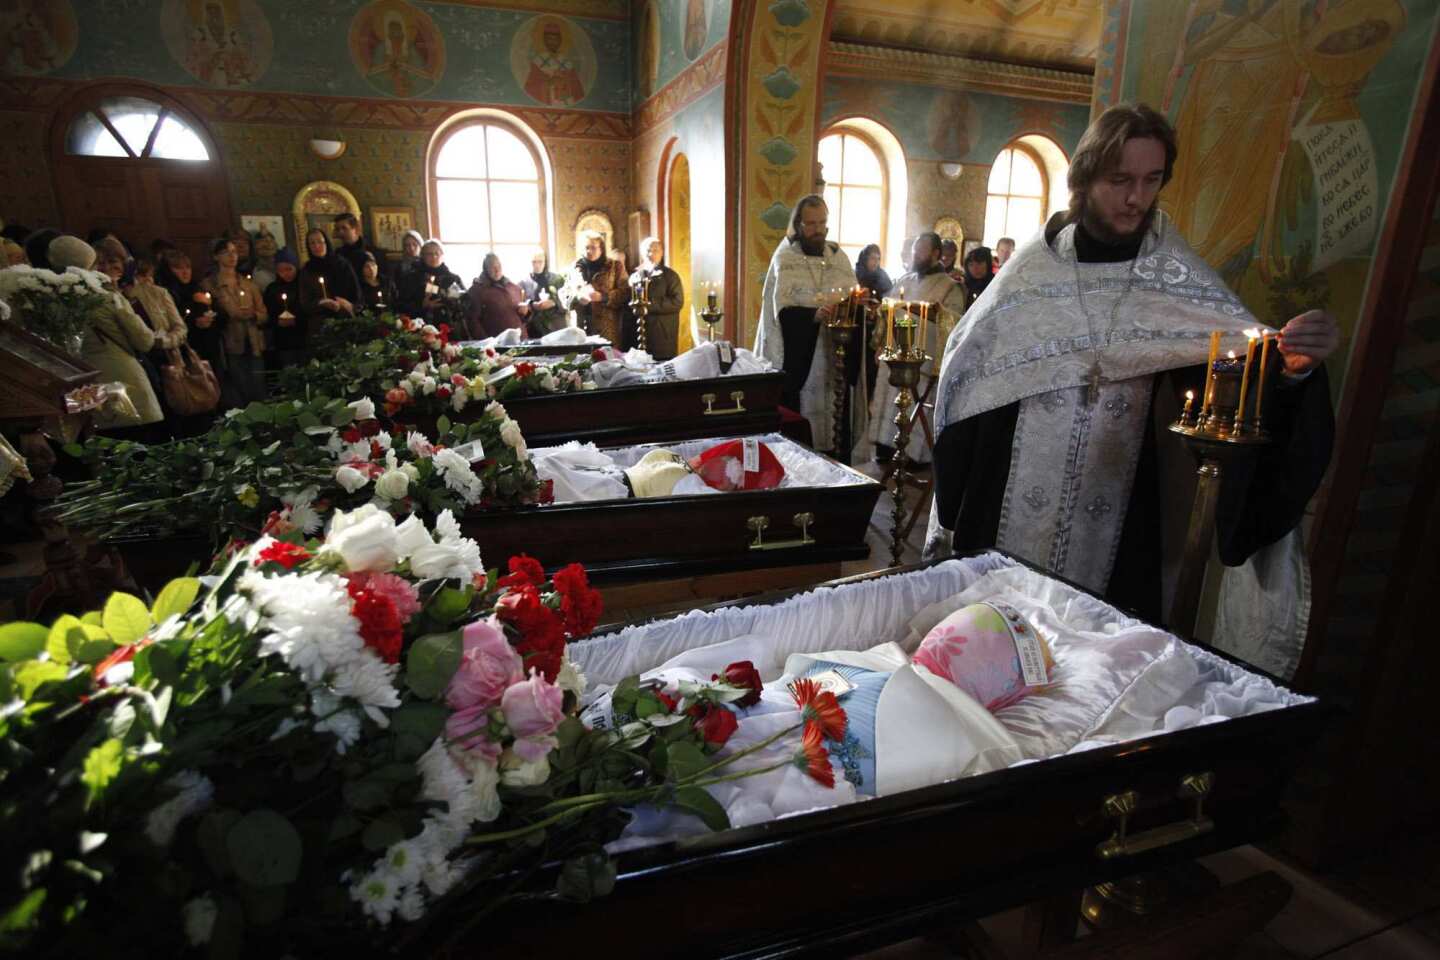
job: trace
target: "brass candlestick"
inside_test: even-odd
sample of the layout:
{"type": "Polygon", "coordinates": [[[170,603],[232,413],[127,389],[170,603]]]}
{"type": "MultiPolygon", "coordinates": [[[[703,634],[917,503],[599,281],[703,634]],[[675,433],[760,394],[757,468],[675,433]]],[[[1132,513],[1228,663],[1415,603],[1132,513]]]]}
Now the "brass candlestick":
{"type": "Polygon", "coordinates": [[[1258,416],[1265,378],[1263,374],[1255,391],[1257,417],[1246,417],[1246,392],[1252,380],[1247,365],[1243,371],[1238,362],[1222,360],[1208,365],[1207,402],[1198,413],[1193,411],[1194,397],[1189,394],[1182,414],[1168,429],[1182,437],[1198,461],[1196,490],[1168,626],[1181,635],[1194,636],[1205,572],[1209,562],[1217,508],[1227,466],[1242,463],[1273,442],[1258,416]]]}
{"type": "Polygon", "coordinates": [[[650,278],[646,277],[642,279],[636,287],[636,296],[632,303],[632,309],[637,319],[636,336],[636,343],[638,350],[647,351],[646,328],[646,317],[651,306],[648,294],[650,278]]]}
{"type": "Polygon", "coordinates": [[[863,317],[864,306],[853,295],[837,305],[827,324],[834,346],[834,360],[835,378],[833,392],[833,423],[834,457],[844,463],[849,464],[848,419],[845,415],[845,399],[847,388],[846,365],[847,347],[853,339],[857,326],[856,317],[857,307],[863,317]]]}
{"type": "Polygon", "coordinates": [[[706,308],[699,313],[700,319],[707,325],[708,333],[708,339],[713,343],[716,338],[716,328],[723,318],[723,313],[718,309],[716,292],[712,290],[708,295],[706,308]]]}
{"type": "Polygon", "coordinates": [[[898,430],[893,474],[892,547],[892,566],[900,565],[903,551],[904,489],[909,476],[907,468],[907,452],[912,423],[911,410],[915,403],[914,387],[918,384],[921,367],[932,359],[919,348],[903,341],[888,348],[880,354],[880,359],[888,365],[890,384],[899,391],[894,402],[897,410],[893,421],[898,430]]]}

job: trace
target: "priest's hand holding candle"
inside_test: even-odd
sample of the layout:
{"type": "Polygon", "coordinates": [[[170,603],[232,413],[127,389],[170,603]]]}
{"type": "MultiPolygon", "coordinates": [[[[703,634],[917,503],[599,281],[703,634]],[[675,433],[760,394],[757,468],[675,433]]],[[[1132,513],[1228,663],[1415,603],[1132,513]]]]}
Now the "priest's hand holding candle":
{"type": "Polygon", "coordinates": [[[1276,343],[1282,359],[1284,373],[1292,377],[1304,376],[1324,362],[1336,349],[1339,343],[1339,328],[1333,316],[1324,310],[1312,309],[1288,321],[1279,332],[1276,343]]]}

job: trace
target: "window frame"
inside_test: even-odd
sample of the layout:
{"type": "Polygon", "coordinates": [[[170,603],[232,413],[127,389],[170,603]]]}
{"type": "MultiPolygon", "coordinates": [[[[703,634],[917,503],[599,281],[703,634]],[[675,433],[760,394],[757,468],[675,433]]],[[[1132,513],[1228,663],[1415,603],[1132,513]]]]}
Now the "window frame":
{"type": "Polygon", "coordinates": [[[75,158],[87,161],[118,161],[166,164],[223,164],[217,142],[199,116],[165,92],[145,86],[126,83],[101,82],[94,85],[67,100],[55,113],[51,131],[52,158],[75,158]],[[159,112],[140,155],[136,155],[131,145],[120,133],[104,110],[103,102],[120,98],[130,98],[148,101],[159,107],[159,112]],[[169,116],[181,122],[200,140],[208,155],[204,161],[151,156],[161,126],[169,116]],[[88,113],[92,112],[125,152],[124,156],[69,152],[67,144],[71,128],[88,113]]]}
{"type": "MultiPolygon", "coordinates": [[[[836,187],[840,209],[830,211],[834,221],[831,236],[838,247],[846,246],[841,239],[843,219],[843,206],[845,183],[843,179],[845,146],[843,138],[848,137],[858,140],[870,151],[880,172],[880,218],[878,236],[859,247],[857,251],[869,243],[884,244],[889,235],[890,171],[885,152],[874,138],[865,132],[841,122],[833,125],[823,132],[816,142],[817,157],[819,152],[819,143],[832,136],[841,136],[840,172],[835,180],[825,179],[825,188],[836,187]]],[[[868,185],[854,185],[849,189],[878,189],[868,185]]]]}
{"type": "MultiPolygon", "coordinates": [[[[426,171],[426,185],[429,213],[430,235],[448,247],[452,242],[461,246],[475,245],[474,241],[446,239],[440,232],[440,209],[438,185],[440,180],[458,180],[473,183],[482,182],[486,184],[487,216],[493,218],[493,206],[490,202],[490,183],[536,183],[538,204],[536,213],[539,229],[538,247],[547,251],[552,250],[548,214],[550,201],[545,161],[525,129],[505,118],[487,113],[448,121],[434,138],[429,148],[426,171]],[[535,177],[533,181],[488,176],[488,133],[485,140],[487,155],[487,177],[440,176],[437,171],[441,155],[451,139],[458,133],[477,127],[498,127],[516,138],[526,148],[534,167],[535,177]]],[[[493,250],[495,244],[493,220],[487,224],[488,237],[484,242],[493,250]]]]}
{"type": "MultiPolygon", "coordinates": [[[[990,191],[988,173],[985,194],[987,211],[991,197],[1003,197],[1005,201],[1005,223],[998,236],[1017,236],[1009,223],[1010,199],[1039,200],[1041,209],[1040,226],[1044,225],[1050,202],[1050,178],[1045,161],[1036,149],[1018,138],[1009,142],[997,153],[991,170],[1005,152],[1012,151],[1023,154],[1036,168],[1040,181],[1040,191],[1039,195],[1017,194],[1008,191],[1013,187],[1013,165],[1008,175],[1005,193],[994,193],[990,191]]],[[[981,232],[982,241],[989,232],[987,222],[981,232]]],[[[1019,233],[1026,237],[1032,232],[1033,227],[1019,233]]]]}

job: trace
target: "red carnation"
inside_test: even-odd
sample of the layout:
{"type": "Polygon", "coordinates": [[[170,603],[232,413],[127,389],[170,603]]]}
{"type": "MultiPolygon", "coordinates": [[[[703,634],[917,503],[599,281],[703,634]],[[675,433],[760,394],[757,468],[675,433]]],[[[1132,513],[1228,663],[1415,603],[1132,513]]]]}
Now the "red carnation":
{"type": "Polygon", "coordinates": [[[673,713],[678,704],[678,700],[668,694],[662,689],[657,689],[652,692],[664,705],[669,713],[673,713]]]}
{"type": "Polygon", "coordinates": [[[365,644],[373,650],[387,663],[398,663],[403,643],[403,624],[393,600],[381,593],[359,587],[358,582],[352,580],[347,587],[352,599],[352,614],[360,624],[360,632],[365,644]]]}
{"type": "Polygon", "coordinates": [[[303,546],[285,541],[276,540],[258,553],[254,562],[256,566],[271,562],[279,564],[288,570],[310,559],[312,554],[303,546]]]}
{"type": "Polygon", "coordinates": [[[502,621],[516,629],[521,634],[521,641],[515,645],[521,654],[527,671],[532,667],[539,669],[550,682],[554,682],[559,671],[565,647],[563,624],[558,615],[544,604],[536,587],[530,583],[509,590],[497,603],[496,614],[502,621]]]}
{"type": "Polygon", "coordinates": [[[754,666],[752,661],[747,660],[729,664],[725,669],[723,676],[712,674],[712,680],[722,680],[732,686],[747,689],[747,693],[734,703],[738,707],[749,707],[759,703],[763,684],[759,673],[754,666]]]}
{"type": "Polygon", "coordinates": [[[348,443],[357,443],[363,438],[359,428],[351,426],[342,433],[342,439],[348,443]]]}
{"type": "Polygon", "coordinates": [[[439,399],[443,400],[448,399],[451,395],[451,391],[449,387],[441,385],[442,386],[437,386],[436,395],[439,399]]]}
{"type": "Polygon", "coordinates": [[[359,423],[359,428],[360,432],[363,437],[373,437],[379,434],[382,428],[378,419],[370,418],[359,423]]]}
{"type": "Polygon", "coordinates": [[[515,365],[515,376],[522,378],[532,375],[537,369],[535,364],[528,362],[520,362],[515,365]]]}
{"type": "Polygon", "coordinates": [[[538,587],[544,584],[545,576],[543,568],[539,561],[524,554],[510,557],[508,563],[509,575],[501,578],[496,582],[498,586],[513,588],[523,586],[527,584],[538,587]]]}
{"type": "Polygon", "coordinates": [[[726,743],[738,727],[738,721],[734,713],[722,706],[712,705],[703,717],[694,726],[700,732],[705,743],[718,749],[726,743]]]}
{"type": "Polygon", "coordinates": [[[594,629],[603,611],[603,603],[599,593],[589,587],[587,575],[581,565],[572,563],[557,571],[553,579],[556,591],[560,593],[566,629],[572,638],[584,636],[594,629]]]}

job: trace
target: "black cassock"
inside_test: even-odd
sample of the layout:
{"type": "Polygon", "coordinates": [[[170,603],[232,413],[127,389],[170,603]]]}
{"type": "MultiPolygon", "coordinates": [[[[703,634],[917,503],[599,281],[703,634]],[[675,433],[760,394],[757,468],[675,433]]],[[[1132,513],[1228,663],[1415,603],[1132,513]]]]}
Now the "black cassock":
{"type": "MultiPolygon", "coordinates": [[[[1327,468],[1334,439],[1334,421],[1326,370],[1321,367],[1296,384],[1279,375],[1277,350],[1263,409],[1265,424],[1276,440],[1252,459],[1227,467],[1216,519],[1217,548],[1223,564],[1238,567],[1259,549],[1279,540],[1300,522],[1306,505],[1317,490],[1327,468]]],[[[994,547],[1009,471],[1019,403],[1013,403],[947,426],[936,440],[934,467],[936,486],[935,508],[941,525],[952,531],[955,554],[962,555],[994,547]]],[[[1161,607],[1162,535],[1163,513],[1178,506],[1162,499],[1159,443],[1182,444],[1183,440],[1155,425],[1156,404],[1179,411],[1186,391],[1203,396],[1204,364],[1157,374],[1149,424],[1143,442],[1115,561],[1104,599],[1153,623],[1164,622],[1161,607]]],[[[1082,262],[1117,262],[1133,258],[1135,248],[1096,251],[1094,242],[1077,234],[1077,251],[1082,262]]],[[[1189,511],[1190,500],[1177,508],[1189,511]]]]}

